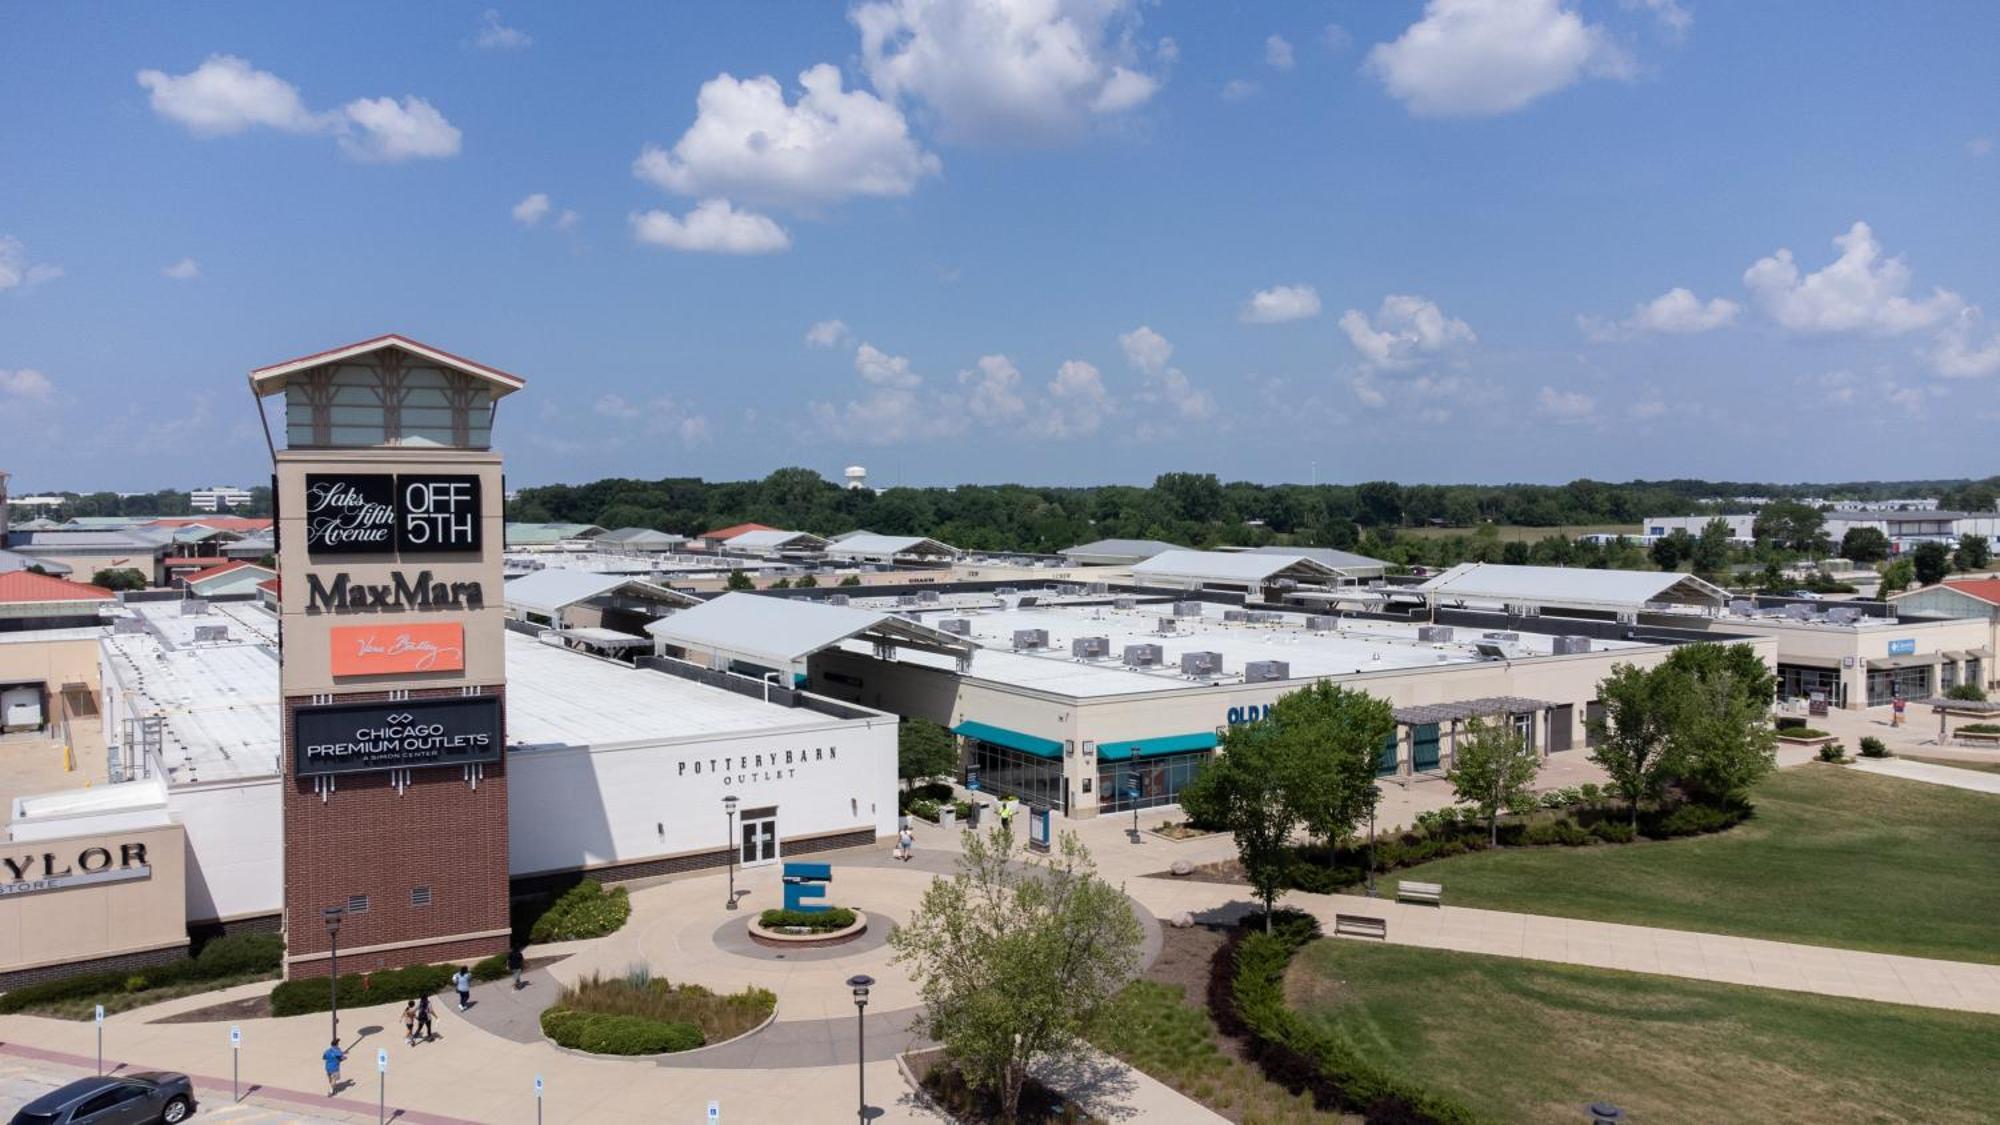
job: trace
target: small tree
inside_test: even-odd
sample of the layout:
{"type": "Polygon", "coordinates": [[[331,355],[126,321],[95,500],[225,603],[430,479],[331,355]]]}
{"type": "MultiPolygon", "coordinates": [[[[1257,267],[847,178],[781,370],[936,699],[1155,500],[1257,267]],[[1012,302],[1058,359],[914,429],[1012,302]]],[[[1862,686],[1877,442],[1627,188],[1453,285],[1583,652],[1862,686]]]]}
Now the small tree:
{"type": "Polygon", "coordinates": [[[1991,543],[1985,535],[1973,533],[1966,533],[1960,537],[1954,556],[1954,563],[1960,571],[1976,571],[1986,569],[1992,562],[1991,543]]]}
{"type": "Polygon", "coordinates": [[[1352,834],[1374,806],[1377,766],[1383,745],[1396,728],[1391,705],[1367,693],[1321,681],[1281,697],[1257,723],[1268,724],[1279,745],[1277,755],[1287,766],[1283,779],[1292,805],[1310,836],[1329,846],[1352,834]]]}
{"type": "Polygon", "coordinates": [[[91,584],[113,591],[133,591],[147,589],[149,582],[145,574],[134,568],[99,569],[92,575],[91,584]]]}
{"type": "Polygon", "coordinates": [[[1613,787],[1631,804],[1631,822],[1636,830],[1640,801],[1657,796],[1676,772],[1669,737],[1677,709],[1659,685],[1666,678],[1632,665],[1619,664],[1597,688],[1604,715],[1589,724],[1597,743],[1589,757],[1605,769],[1613,787]]]}
{"type": "Polygon", "coordinates": [[[1673,572],[1678,570],[1682,562],[1687,559],[1692,538],[1682,529],[1676,529],[1671,533],[1655,540],[1648,549],[1649,559],[1662,571],[1673,572]]]}
{"type": "Polygon", "coordinates": [[[1734,534],[1726,521],[1718,517],[1710,520],[1695,539],[1689,557],[1693,573],[1703,576],[1713,576],[1718,574],[1729,564],[1731,541],[1734,534]]]}
{"type": "Polygon", "coordinates": [[[862,585],[860,576],[851,574],[845,577],[837,584],[842,587],[852,587],[862,585]]]}
{"type": "Polygon", "coordinates": [[[959,756],[953,737],[947,729],[934,722],[919,718],[905,718],[900,725],[898,732],[898,776],[905,784],[956,772],[959,756]]]}
{"type": "Polygon", "coordinates": [[[1947,689],[1943,696],[1947,699],[1962,701],[1986,701],[1988,697],[1986,690],[1979,684],[1968,682],[1964,682],[1947,689]]]}
{"type": "Polygon", "coordinates": [[[1653,673],[1655,691],[1663,694],[1674,715],[1669,734],[1669,755],[1679,780],[1715,800],[1737,799],[1775,768],[1776,735],[1768,718],[1769,698],[1753,686],[1746,689],[1736,674],[1725,669],[1701,678],[1666,664],[1653,673]]]}
{"type": "Polygon", "coordinates": [[[1468,725],[1468,738],[1454,747],[1453,766],[1447,776],[1459,801],[1472,805],[1487,820],[1490,842],[1497,844],[1497,816],[1515,805],[1527,794],[1541,766],[1540,758],[1523,736],[1504,721],[1489,724],[1475,717],[1468,725]]]}
{"type": "Polygon", "coordinates": [[[747,573],[740,569],[731,569],[725,584],[728,591],[749,591],[755,588],[754,583],[747,573]]]}
{"type": "Polygon", "coordinates": [[[1890,552],[1890,541],[1879,528],[1861,526],[1850,528],[1843,536],[1840,547],[1841,556],[1855,563],[1865,565],[1878,563],[1887,559],[1890,552]]]}
{"type": "Polygon", "coordinates": [[[1890,563],[1882,569],[1878,592],[1880,596],[1887,597],[1903,591],[1912,584],[1916,576],[1914,564],[1910,558],[1904,557],[1890,563]]]}
{"type": "Polygon", "coordinates": [[[1042,860],[1017,851],[1014,834],[965,832],[956,874],[933,880],[908,923],[889,933],[895,963],[909,963],[925,1007],[919,1025],[942,1044],[970,1086],[996,1095],[1003,1119],[1014,1120],[1030,1067],[1037,1058],[1078,1050],[1084,1030],[1137,966],[1144,933],[1123,892],[1097,877],[1089,855],[1073,833],[1062,834],[1055,854],[1042,860]]]}
{"type": "Polygon", "coordinates": [[[805,589],[816,588],[819,584],[817,578],[812,574],[809,573],[802,576],[793,584],[794,588],[805,589]]]}
{"type": "Polygon", "coordinates": [[[1253,890],[1264,905],[1267,933],[1274,901],[1283,888],[1291,856],[1289,842],[1301,818],[1293,802],[1289,782],[1293,772],[1286,745],[1274,724],[1261,720],[1228,728],[1220,752],[1209,759],[1180,793],[1182,807],[1193,821],[1222,827],[1232,832],[1240,863],[1253,890]]]}
{"type": "Polygon", "coordinates": [[[1926,586],[1941,582],[1948,575],[1950,567],[1949,553],[1943,544],[1933,541],[1927,541],[1917,545],[1911,555],[1915,579],[1919,585],[1926,586]]]}
{"type": "Polygon", "coordinates": [[[782,577],[769,585],[768,589],[775,590],[788,589],[792,587],[791,579],[782,577]]]}

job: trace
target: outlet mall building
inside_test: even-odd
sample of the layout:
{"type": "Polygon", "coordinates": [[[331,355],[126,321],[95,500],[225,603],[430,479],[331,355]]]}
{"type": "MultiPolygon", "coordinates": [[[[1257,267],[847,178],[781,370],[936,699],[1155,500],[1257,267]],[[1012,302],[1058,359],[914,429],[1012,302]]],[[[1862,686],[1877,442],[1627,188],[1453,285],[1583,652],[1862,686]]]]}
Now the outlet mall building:
{"type": "Polygon", "coordinates": [[[620,881],[871,843],[895,831],[895,716],[683,662],[646,657],[643,667],[593,654],[608,648],[508,617],[501,567],[501,459],[488,445],[497,400],[522,387],[518,377],[393,335],[260,369],[249,380],[258,400],[284,398],[283,445],[273,436],[280,575],[275,613],[255,600],[108,601],[101,624],[79,627],[73,603],[50,609],[59,628],[0,631],[0,667],[45,684],[48,721],[0,740],[9,819],[0,896],[0,989],[78,969],[142,966],[185,954],[191,933],[281,929],[290,976],[327,972],[327,910],[338,908],[341,965],[359,969],[484,956],[507,948],[509,896],[588,874],[620,881]]]}

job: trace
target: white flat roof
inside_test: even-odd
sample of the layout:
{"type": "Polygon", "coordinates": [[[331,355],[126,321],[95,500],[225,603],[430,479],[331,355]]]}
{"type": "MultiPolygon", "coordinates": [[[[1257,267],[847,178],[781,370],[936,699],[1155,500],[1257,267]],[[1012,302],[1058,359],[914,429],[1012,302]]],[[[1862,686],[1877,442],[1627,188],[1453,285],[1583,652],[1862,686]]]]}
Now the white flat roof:
{"type": "MultiPolygon", "coordinates": [[[[1216,684],[1240,684],[1246,662],[1264,660],[1288,661],[1291,681],[1477,663],[1482,631],[1458,626],[1452,643],[1419,642],[1416,624],[1342,619],[1337,631],[1307,631],[1305,614],[1283,613],[1278,623],[1226,622],[1226,607],[1204,603],[1202,617],[1177,617],[1175,634],[1157,633],[1159,619],[1172,616],[1170,607],[1156,605],[1124,610],[1103,606],[1055,606],[993,611],[927,609],[921,617],[930,624],[943,617],[965,617],[981,647],[966,678],[1068,696],[1091,697],[1198,689],[1216,684]],[[1223,676],[1194,681],[1180,676],[1180,655],[1197,651],[1218,652],[1223,659],[1223,676]],[[1162,650],[1162,665],[1145,671],[1121,663],[1126,644],[1158,644],[1162,650]],[[1071,640],[1095,635],[1108,638],[1110,657],[1081,662],[1071,657],[1071,640]],[[1012,651],[1013,632],[1020,629],[1047,629],[1050,648],[1032,653],[1012,651]]],[[[1514,659],[1552,655],[1554,637],[1525,633],[1505,647],[1514,659]]],[[[897,660],[955,671],[950,658],[901,649],[897,660]]],[[[1633,642],[1592,640],[1594,651],[1644,647],[1633,642]]],[[[868,645],[849,643],[845,650],[865,654],[872,651],[868,645]]]]}
{"type": "Polygon", "coordinates": [[[1460,563],[1415,589],[1439,599],[1467,599],[1560,606],[1640,608],[1655,603],[1721,606],[1729,599],[1725,590],[1693,575],[1667,572],[1475,563],[1460,563]]]}
{"type": "Polygon", "coordinates": [[[1136,579],[1186,579],[1230,583],[1262,583],[1285,571],[1297,568],[1302,572],[1330,579],[1338,576],[1338,572],[1323,563],[1300,554],[1271,554],[1256,552],[1239,552],[1173,550],[1163,552],[1133,565],[1130,571],[1136,579]]]}

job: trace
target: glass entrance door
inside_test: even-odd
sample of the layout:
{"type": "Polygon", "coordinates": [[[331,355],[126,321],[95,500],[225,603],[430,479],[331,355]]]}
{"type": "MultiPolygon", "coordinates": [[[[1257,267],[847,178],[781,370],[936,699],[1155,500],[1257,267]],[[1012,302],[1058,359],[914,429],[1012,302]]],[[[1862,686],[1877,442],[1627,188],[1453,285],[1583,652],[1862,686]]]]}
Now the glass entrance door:
{"type": "Polygon", "coordinates": [[[744,816],[740,824],[740,849],[739,862],[745,867],[775,862],[778,858],[778,837],[776,828],[775,810],[753,810],[744,816]]]}

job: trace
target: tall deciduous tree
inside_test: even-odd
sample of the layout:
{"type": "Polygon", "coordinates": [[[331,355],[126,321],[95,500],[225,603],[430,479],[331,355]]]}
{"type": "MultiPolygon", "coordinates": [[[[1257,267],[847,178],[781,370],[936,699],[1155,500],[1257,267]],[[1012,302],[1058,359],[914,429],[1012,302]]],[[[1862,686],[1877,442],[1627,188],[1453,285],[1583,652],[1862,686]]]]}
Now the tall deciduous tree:
{"type": "Polygon", "coordinates": [[[1904,557],[1890,563],[1882,569],[1880,585],[1878,592],[1880,596],[1887,597],[1901,592],[1909,587],[1915,579],[1915,568],[1910,558],[1904,557]]]}
{"type": "Polygon", "coordinates": [[[1941,582],[1949,574],[1950,566],[1949,552],[1941,542],[1927,541],[1917,545],[1910,555],[1917,584],[1927,586],[1941,582]]]}
{"type": "Polygon", "coordinates": [[[1468,737],[1455,745],[1452,768],[1447,775],[1458,800],[1474,807],[1488,821],[1490,841],[1497,844],[1497,817],[1527,793],[1542,765],[1538,755],[1522,735],[1504,721],[1489,724],[1475,717],[1468,726],[1468,737]]]}
{"type": "Polygon", "coordinates": [[[1974,533],[1966,533],[1960,537],[1954,556],[1954,563],[1959,570],[1966,571],[1985,570],[1992,562],[1991,543],[1985,535],[1974,533]]]}
{"type": "Polygon", "coordinates": [[[906,783],[956,773],[959,755],[950,732],[937,723],[919,718],[905,718],[898,728],[898,777],[906,783]]]}
{"type": "Polygon", "coordinates": [[[1296,771],[1288,744],[1278,736],[1276,726],[1263,720],[1229,728],[1220,753],[1210,758],[1180,793],[1182,807],[1195,822],[1227,828],[1232,833],[1246,878],[1264,906],[1267,932],[1275,899],[1282,890],[1291,856],[1288,842],[1301,819],[1289,781],[1296,771]]]}
{"type": "Polygon", "coordinates": [[[1857,564],[1874,564],[1887,559],[1890,552],[1890,543],[1886,535],[1878,528],[1859,526],[1849,528],[1843,536],[1840,547],[1841,556],[1857,564]]]}
{"type": "Polygon", "coordinates": [[[922,1029],[941,1043],[971,1086],[995,1093],[1005,1119],[1014,1120],[1029,1068],[1036,1059],[1076,1049],[1088,1024],[1137,966],[1144,933],[1122,891],[1097,877],[1088,853],[1073,834],[1062,834],[1054,854],[1042,859],[1018,853],[1012,833],[983,834],[967,831],[956,874],[932,882],[909,921],[889,934],[896,962],[909,964],[924,1004],[922,1029]]]}
{"type": "Polygon", "coordinates": [[[1670,761],[1683,786],[1717,802],[1738,799],[1775,767],[1776,735],[1768,720],[1769,697],[1757,685],[1745,685],[1737,672],[1719,666],[1704,677],[1666,664],[1653,673],[1657,691],[1663,692],[1674,711],[1669,733],[1670,761]]]}
{"type": "Polygon", "coordinates": [[[1728,564],[1732,533],[1728,523],[1717,517],[1706,524],[1699,536],[1695,537],[1689,558],[1695,574],[1707,577],[1718,575],[1728,564]]]}
{"type": "Polygon", "coordinates": [[[1604,714],[1590,723],[1597,745],[1590,751],[1590,758],[1606,770],[1612,785],[1631,804],[1631,821],[1636,829],[1640,801],[1657,798],[1675,774],[1670,735],[1673,721],[1679,709],[1678,702],[1659,689],[1659,682],[1650,671],[1621,663],[1597,687],[1604,714]]]}
{"type": "Polygon", "coordinates": [[[1376,770],[1383,745],[1396,728],[1391,705],[1365,692],[1321,681],[1281,697],[1257,723],[1268,725],[1279,746],[1291,802],[1307,832],[1320,842],[1332,844],[1351,834],[1374,807],[1376,770]]]}

